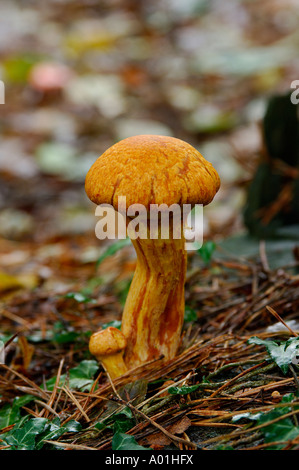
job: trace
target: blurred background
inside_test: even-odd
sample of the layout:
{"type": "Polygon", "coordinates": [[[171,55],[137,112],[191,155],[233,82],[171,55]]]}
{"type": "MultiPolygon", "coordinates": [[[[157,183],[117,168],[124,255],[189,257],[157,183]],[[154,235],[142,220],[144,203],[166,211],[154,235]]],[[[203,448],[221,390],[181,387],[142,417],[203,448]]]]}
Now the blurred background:
{"type": "Polygon", "coordinates": [[[204,237],[219,241],[242,232],[260,235],[258,215],[263,218],[262,236],[269,235],[267,229],[275,219],[274,228],[298,222],[298,205],[288,210],[289,220],[280,219],[282,209],[294,199],[292,185],[298,176],[298,133],[297,106],[290,102],[291,83],[299,78],[298,33],[299,1],[293,0],[144,0],[0,0],[0,77],[5,85],[5,104],[0,106],[0,237],[2,263],[8,266],[28,261],[20,246],[38,250],[42,258],[44,243],[55,242],[45,256],[65,255],[65,248],[56,242],[81,243],[80,256],[87,261],[96,258],[90,246],[98,247],[100,243],[95,237],[95,207],[87,198],[84,191],[85,174],[96,158],[115,142],[130,135],[150,133],[175,136],[192,144],[215,166],[222,180],[222,186],[214,201],[204,212],[204,237]],[[281,168],[272,171],[268,164],[272,157],[282,159],[291,153],[293,157],[281,168]],[[259,196],[267,188],[272,190],[262,203],[259,196]],[[267,166],[254,182],[261,163],[267,166]],[[248,202],[249,192],[255,200],[252,208],[248,202]],[[263,204],[272,210],[259,212],[263,204]]]}

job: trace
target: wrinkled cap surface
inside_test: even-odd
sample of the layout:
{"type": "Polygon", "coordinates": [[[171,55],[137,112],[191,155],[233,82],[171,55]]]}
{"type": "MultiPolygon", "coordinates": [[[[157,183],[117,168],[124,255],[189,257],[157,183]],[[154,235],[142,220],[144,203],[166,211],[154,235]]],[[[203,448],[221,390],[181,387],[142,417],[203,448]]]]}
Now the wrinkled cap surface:
{"type": "Polygon", "coordinates": [[[120,196],[126,196],[126,209],[133,204],[142,204],[149,210],[151,204],[181,204],[200,204],[207,205],[212,201],[220,186],[220,178],[211,164],[191,145],[177,138],[155,135],[139,135],[124,139],[111,147],[100,156],[91,167],[86,177],[85,189],[88,196],[95,204],[110,204],[117,210],[120,196]]]}

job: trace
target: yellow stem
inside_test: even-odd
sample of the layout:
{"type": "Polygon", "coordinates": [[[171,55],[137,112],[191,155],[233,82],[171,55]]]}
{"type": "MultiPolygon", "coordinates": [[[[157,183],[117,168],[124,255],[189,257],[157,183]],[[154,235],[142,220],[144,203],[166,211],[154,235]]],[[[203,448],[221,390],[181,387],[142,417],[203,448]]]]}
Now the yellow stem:
{"type": "Polygon", "coordinates": [[[186,261],[185,240],[181,229],[181,239],[173,239],[171,230],[170,239],[155,239],[151,240],[149,236],[145,239],[132,240],[137,254],[137,265],[125,306],[122,319],[122,332],[126,338],[127,344],[124,356],[124,360],[128,368],[136,367],[142,363],[160,357],[162,354],[167,361],[175,356],[179,345],[184,317],[184,287],[186,272],[186,261]]]}
{"type": "Polygon", "coordinates": [[[116,378],[122,375],[126,372],[127,372],[127,368],[124,362],[123,356],[123,352],[122,352],[109,356],[101,357],[97,357],[97,358],[102,364],[105,369],[109,374],[112,379],[116,378]]]}

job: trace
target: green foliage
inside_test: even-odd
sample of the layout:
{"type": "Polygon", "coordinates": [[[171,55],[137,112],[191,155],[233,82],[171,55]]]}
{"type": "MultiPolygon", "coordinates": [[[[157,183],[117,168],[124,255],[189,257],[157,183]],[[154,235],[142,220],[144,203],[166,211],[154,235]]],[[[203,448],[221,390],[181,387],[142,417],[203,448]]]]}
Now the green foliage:
{"type": "Polygon", "coordinates": [[[53,326],[52,330],[47,330],[45,337],[42,332],[38,331],[33,333],[27,337],[30,342],[37,343],[45,341],[51,341],[58,344],[72,343],[80,341],[84,339],[84,335],[89,335],[90,333],[75,332],[72,327],[65,324],[61,322],[56,322],[53,326]]]}
{"type": "Polygon", "coordinates": [[[198,249],[197,252],[200,256],[205,264],[208,265],[210,262],[212,258],[212,256],[216,248],[216,244],[212,241],[208,241],[204,243],[201,248],[198,249]]]}
{"type": "MultiPolygon", "coordinates": [[[[42,418],[32,418],[29,414],[22,416],[21,411],[21,407],[27,404],[35,398],[30,395],[25,395],[22,397],[16,397],[12,404],[6,403],[0,410],[0,430],[14,424],[14,427],[9,431],[0,435],[3,440],[3,445],[9,445],[11,450],[40,450],[44,445],[46,440],[51,440],[56,439],[66,432],[76,432],[81,429],[81,425],[75,421],[70,421],[61,426],[59,418],[56,418],[52,421],[42,418]]],[[[77,367],[70,369],[68,373],[61,376],[59,386],[68,385],[69,389],[89,390],[94,382],[93,378],[98,369],[98,365],[97,361],[91,360],[90,361],[84,360],[77,367]]],[[[52,390],[56,381],[56,376],[47,381],[46,386],[48,390],[52,390]]],[[[118,429],[126,429],[124,424],[121,428],[121,423],[122,417],[115,417],[115,423],[118,419],[120,424],[118,429]]]]}
{"type": "MultiPolygon", "coordinates": [[[[77,389],[83,391],[85,390],[88,391],[90,390],[95,379],[93,378],[99,367],[97,361],[93,360],[84,360],[77,366],[69,370],[68,374],[63,374],[60,378],[59,386],[67,385],[71,389],[77,389]]],[[[57,377],[53,377],[46,382],[46,386],[48,390],[53,390],[54,385],[57,377]]]]}
{"type": "Polygon", "coordinates": [[[187,322],[195,322],[197,319],[197,314],[195,310],[188,306],[185,306],[184,321],[187,322]]]}
{"type": "Polygon", "coordinates": [[[112,443],[112,450],[148,450],[148,449],[144,447],[139,445],[136,441],[134,437],[124,433],[118,432],[113,436],[112,443]]]}
{"type": "MultiPolygon", "coordinates": [[[[286,442],[294,439],[299,436],[299,427],[294,425],[291,417],[286,417],[261,429],[265,439],[265,443],[277,442],[279,441],[286,442]]],[[[260,425],[273,420],[282,416],[283,416],[280,412],[280,410],[274,410],[267,414],[263,415],[257,424],[260,425]]],[[[282,448],[283,444],[281,445],[274,445],[268,449],[278,450],[282,448]]]]}
{"type": "Polygon", "coordinates": [[[67,328],[60,322],[56,322],[54,326],[53,331],[52,341],[58,344],[60,344],[71,343],[77,340],[80,335],[80,333],[72,330],[71,328],[67,328]]]}
{"type": "Polygon", "coordinates": [[[282,399],[282,405],[284,402],[287,406],[277,407],[267,412],[251,413],[243,413],[234,417],[232,422],[235,422],[241,419],[247,419],[253,421],[255,421],[257,426],[263,426],[260,430],[264,437],[265,443],[280,442],[283,444],[276,444],[268,448],[276,451],[280,449],[289,441],[299,436],[299,427],[296,422],[294,422],[291,416],[284,416],[293,411],[299,410],[299,403],[296,405],[297,398],[292,394],[287,394],[282,399]],[[293,406],[288,406],[289,404],[293,406]]]}
{"type": "Polygon", "coordinates": [[[109,322],[101,325],[102,329],[105,329],[109,327],[113,327],[119,329],[121,328],[121,321],[115,320],[110,322],[109,322]]]}
{"type": "Polygon", "coordinates": [[[200,385],[193,385],[193,386],[171,387],[168,390],[169,393],[175,395],[185,395],[193,392],[197,390],[199,386],[200,385]]]}
{"type": "Polygon", "coordinates": [[[63,296],[67,299],[72,299],[78,302],[79,303],[95,303],[96,301],[96,300],[87,295],[82,292],[70,292],[63,296]]]}
{"type": "Polygon", "coordinates": [[[95,425],[95,429],[101,430],[107,428],[112,430],[113,434],[120,433],[124,433],[130,429],[135,425],[135,420],[132,414],[132,412],[127,406],[125,408],[118,412],[104,419],[100,422],[95,425]]]}
{"type": "Polygon", "coordinates": [[[270,340],[263,340],[257,337],[253,337],[248,340],[248,344],[253,344],[262,345],[266,347],[267,351],[271,358],[280,368],[285,375],[289,368],[289,366],[294,360],[298,351],[299,345],[299,337],[293,337],[284,342],[277,343],[277,342],[270,340]]]}
{"type": "MultiPolygon", "coordinates": [[[[10,450],[31,450],[35,449],[36,442],[35,441],[37,435],[44,432],[48,422],[48,420],[44,418],[33,418],[28,420],[20,426],[16,425],[11,431],[7,433],[2,436],[3,442],[7,445],[11,445],[10,450]]],[[[29,416],[26,417],[29,418],[29,416]]]]}
{"type": "Polygon", "coordinates": [[[13,401],[12,406],[10,403],[6,403],[0,410],[0,430],[4,428],[13,424],[20,423],[23,419],[21,415],[21,407],[25,405],[34,399],[34,397],[30,395],[25,395],[22,397],[16,397],[13,401]]]}
{"type": "Polygon", "coordinates": [[[135,419],[133,418],[131,410],[128,408],[126,408],[119,413],[117,413],[113,418],[114,422],[113,427],[113,432],[114,434],[119,433],[124,433],[132,428],[135,424],[135,419]]]}
{"type": "Polygon", "coordinates": [[[46,440],[53,440],[58,438],[68,432],[77,432],[81,430],[81,424],[73,420],[68,422],[64,425],[61,426],[60,421],[58,417],[51,421],[45,418],[31,418],[27,415],[25,420],[16,424],[12,430],[2,435],[3,444],[11,446],[8,450],[40,450],[44,445],[46,440]]]}
{"type": "MultiPolygon", "coordinates": [[[[95,428],[99,431],[106,429],[110,429],[114,434],[125,433],[135,426],[136,423],[134,415],[129,407],[125,407],[112,400],[107,402],[105,409],[101,416],[101,420],[95,424],[95,428]]],[[[123,386],[118,389],[118,392],[125,401],[128,401],[135,406],[140,403],[145,399],[147,388],[147,381],[143,380],[136,380],[123,386]]]]}

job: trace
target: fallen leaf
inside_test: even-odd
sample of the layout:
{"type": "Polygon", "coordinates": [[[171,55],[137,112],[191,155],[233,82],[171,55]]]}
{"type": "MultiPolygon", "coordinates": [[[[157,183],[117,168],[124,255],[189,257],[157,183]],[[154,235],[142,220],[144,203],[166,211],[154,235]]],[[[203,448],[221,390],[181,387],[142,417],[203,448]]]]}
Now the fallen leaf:
{"type": "Polygon", "coordinates": [[[15,276],[4,272],[0,272],[0,292],[4,292],[17,289],[24,288],[33,288],[37,285],[38,281],[37,276],[31,273],[28,273],[15,276]]]}
{"type": "MultiPolygon", "coordinates": [[[[185,415],[182,419],[171,425],[165,428],[169,433],[174,435],[179,434],[181,434],[187,430],[191,424],[191,420],[186,416],[185,415]]],[[[163,446],[167,445],[171,443],[171,439],[169,438],[161,432],[157,432],[159,433],[154,433],[146,437],[147,442],[152,446],[163,446]]]]}
{"type": "Polygon", "coordinates": [[[0,272],[0,291],[4,292],[5,291],[13,289],[17,289],[21,287],[22,285],[18,279],[17,277],[11,275],[4,272],[0,272]]]}
{"type": "Polygon", "coordinates": [[[19,346],[20,346],[23,364],[24,369],[28,369],[29,366],[31,362],[34,352],[34,346],[28,343],[27,339],[23,336],[19,336],[18,341],[19,346]]]}

